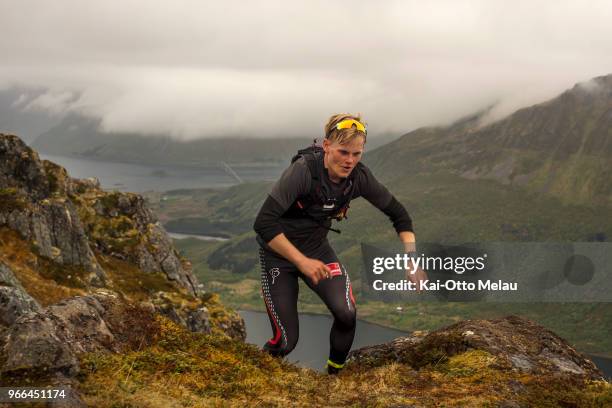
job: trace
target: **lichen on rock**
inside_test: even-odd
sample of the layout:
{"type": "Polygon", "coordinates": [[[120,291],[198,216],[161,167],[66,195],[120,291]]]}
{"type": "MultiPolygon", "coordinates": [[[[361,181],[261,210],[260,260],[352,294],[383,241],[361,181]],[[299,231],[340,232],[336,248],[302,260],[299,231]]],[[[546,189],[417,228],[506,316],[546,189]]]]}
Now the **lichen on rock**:
{"type": "Polygon", "coordinates": [[[354,364],[377,366],[391,362],[401,362],[417,369],[434,364],[444,364],[453,356],[472,350],[479,350],[494,356],[499,366],[511,370],[538,375],[572,374],[592,379],[601,379],[604,375],[588,358],[574,350],[567,342],[549,330],[529,320],[516,316],[508,316],[503,318],[492,320],[466,320],[430,333],[399,338],[389,343],[355,350],[350,353],[349,360],[354,364]]]}

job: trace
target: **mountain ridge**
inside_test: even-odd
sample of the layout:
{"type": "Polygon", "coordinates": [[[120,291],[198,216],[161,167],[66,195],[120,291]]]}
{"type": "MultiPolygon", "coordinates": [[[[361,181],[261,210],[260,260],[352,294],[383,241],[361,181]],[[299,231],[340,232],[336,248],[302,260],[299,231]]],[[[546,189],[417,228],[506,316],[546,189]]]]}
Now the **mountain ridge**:
{"type": "Polygon", "coordinates": [[[612,173],[612,75],[606,75],[579,84],[548,101],[518,110],[506,118],[481,126],[477,118],[446,127],[421,128],[404,135],[397,140],[368,154],[366,160],[382,179],[391,180],[396,174],[425,173],[445,171],[471,179],[493,179],[503,183],[524,186],[530,190],[555,195],[570,203],[587,203],[612,204],[612,183],[608,183],[606,175],[612,173]]]}
{"type": "MultiPolygon", "coordinates": [[[[57,125],[40,135],[32,142],[31,146],[46,154],[75,157],[94,160],[146,164],[176,165],[196,167],[216,166],[223,161],[235,165],[284,165],[300,149],[312,143],[314,138],[271,138],[221,137],[181,141],[165,135],[145,135],[136,133],[106,132],[100,130],[101,119],[86,117],[76,114],[70,114],[57,125]]],[[[370,142],[369,146],[377,147],[398,136],[391,134],[384,134],[370,142]]]]}

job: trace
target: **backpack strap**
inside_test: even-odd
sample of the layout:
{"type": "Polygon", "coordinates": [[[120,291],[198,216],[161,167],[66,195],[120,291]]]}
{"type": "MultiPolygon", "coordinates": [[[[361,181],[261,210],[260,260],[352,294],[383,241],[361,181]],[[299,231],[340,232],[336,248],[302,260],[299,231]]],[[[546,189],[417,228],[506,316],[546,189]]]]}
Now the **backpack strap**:
{"type": "MultiPolygon", "coordinates": [[[[321,159],[324,153],[323,147],[314,144],[298,151],[291,161],[293,163],[301,157],[304,157],[306,163],[311,175],[311,186],[308,195],[296,200],[295,205],[291,211],[294,216],[300,214],[314,220],[321,226],[329,230],[340,233],[340,230],[323,225],[322,221],[314,217],[308,212],[308,208],[312,205],[316,203],[322,204],[326,202],[328,192],[324,191],[322,179],[323,173],[323,165],[321,159]]],[[[346,214],[349,208],[349,204],[354,192],[355,186],[355,171],[362,165],[359,163],[348,178],[348,184],[343,195],[343,204],[335,215],[330,218],[340,221],[345,218],[347,218],[346,214]]]]}
{"type": "Polygon", "coordinates": [[[316,145],[316,139],[314,139],[313,144],[303,149],[298,150],[297,154],[292,157],[291,164],[303,156],[307,165],[311,176],[311,187],[308,196],[307,202],[298,202],[298,206],[302,209],[310,205],[311,203],[323,201],[324,194],[322,191],[321,184],[322,171],[320,158],[323,156],[324,152],[323,147],[316,145]]]}
{"type": "Polygon", "coordinates": [[[349,185],[345,188],[344,194],[343,192],[345,202],[343,206],[339,210],[334,218],[338,221],[348,218],[347,213],[350,207],[350,202],[353,197],[355,189],[355,179],[356,171],[359,171],[363,165],[360,161],[355,167],[351,173],[348,178],[349,185]]]}

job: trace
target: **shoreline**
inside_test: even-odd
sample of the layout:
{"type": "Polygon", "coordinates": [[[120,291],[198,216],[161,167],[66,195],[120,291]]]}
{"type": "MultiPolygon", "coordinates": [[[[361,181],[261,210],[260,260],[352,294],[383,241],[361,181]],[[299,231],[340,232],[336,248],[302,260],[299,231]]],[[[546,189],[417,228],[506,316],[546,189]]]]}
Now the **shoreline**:
{"type": "MultiPolygon", "coordinates": [[[[381,324],[377,322],[373,322],[362,318],[358,318],[357,320],[385,329],[396,331],[401,333],[405,333],[407,337],[413,333],[411,332],[405,331],[394,327],[381,324]]],[[[612,352],[608,355],[602,352],[586,352],[579,350],[578,351],[591,359],[593,357],[605,360],[612,364],[612,352]]],[[[332,317],[331,314],[315,312],[299,312],[299,314],[303,314],[317,316],[327,316],[332,317]]],[[[253,310],[241,308],[242,309],[234,309],[238,312],[242,312],[244,311],[264,314],[267,312],[258,310],[253,310]]]]}
{"type": "Polygon", "coordinates": [[[220,234],[216,235],[210,235],[198,234],[187,232],[167,231],[168,235],[173,239],[186,239],[191,238],[198,239],[204,241],[228,241],[231,237],[220,234]]]}

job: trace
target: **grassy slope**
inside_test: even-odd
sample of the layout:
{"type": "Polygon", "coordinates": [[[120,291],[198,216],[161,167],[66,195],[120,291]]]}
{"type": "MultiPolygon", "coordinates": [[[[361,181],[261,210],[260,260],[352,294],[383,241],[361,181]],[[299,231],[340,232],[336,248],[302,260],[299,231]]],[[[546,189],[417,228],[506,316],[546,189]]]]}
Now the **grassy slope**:
{"type": "MultiPolygon", "coordinates": [[[[576,406],[601,406],[612,401],[612,388],[609,383],[580,381],[566,378],[541,378],[504,369],[493,355],[476,349],[428,364],[416,372],[406,365],[393,363],[374,368],[350,366],[338,377],[329,377],[305,368],[300,368],[270,356],[254,346],[230,339],[217,329],[210,335],[190,332],[163,317],[150,315],[151,322],[138,322],[139,326],[148,327],[146,342],[134,337],[128,350],[122,353],[95,353],[79,355],[80,371],[77,378],[79,392],[87,406],[106,407],[192,407],[263,405],[268,406],[379,406],[402,405],[433,406],[491,406],[508,399],[526,403],[572,404],[576,406]],[[521,387],[521,394],[516,396],[515,386],[521,387]]],[[[10,266],[27,289],[43,304],[52,303],[63,297],[82,293],[77,282],[58,281],[57,271],[42,268],[38,257],[30,251],[28,243],[20,239],[15,232],[2,228],[0,232],[0,258],[10,266]],[[60,288],[69,291],[60,294],[60,288]]],[[[141,291],[152,286],[150,281],[140,285],[142,279],[155,279],[122,262],[105,259],[105,267],[117,288],[133,299],[141,298],[141,291]]],[[[212,298],[207,305],[213,318],[219,319],[225,310],[212,298]]]]}
{"type": "Polygon", "coordinates": [[[423,367],[417,372],[405,365],[394,363],[374,368],[348,366],[338,377],[331,377],[285,363],[260,351],[254,346],[220,337],[188,332],[165,319],[159,319],[161,329],[148,346],[126,354],[90,354],[85,357],[80,378],[84,400],[90,406],[159,407],[255,406],[496,406],[509,399],[532,406],[569,406],[594,407],[612,403],[612,387],[609,383],[553,378],[538,378],[501,368],[495,356],[479,350],[465,352],[423,367]],[[515,390],[518,386],[521,391],[519,395],[515,390]]]}

